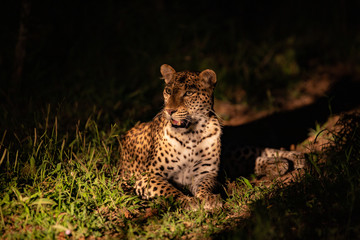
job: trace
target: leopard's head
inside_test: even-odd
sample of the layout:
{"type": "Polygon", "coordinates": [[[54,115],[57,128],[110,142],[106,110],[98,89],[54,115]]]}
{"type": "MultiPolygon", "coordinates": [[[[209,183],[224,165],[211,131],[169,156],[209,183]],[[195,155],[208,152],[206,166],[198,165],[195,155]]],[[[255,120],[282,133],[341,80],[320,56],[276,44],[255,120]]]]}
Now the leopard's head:
{"type": "Polygon", "coordinates": [[[171,123],[172,127],[179,128],[187,128],[194,124],[198,123],[201,119],[209,117],[213,112],[213,106],[214,102],[213,98],[213,94],[216,83],[216,75],[213,70],[207,69],[201,72],[195,72],[185,71],[177,72],[170,66],[166,64],[161,66],[161,73],[165,82],[165,87],[163,93],[165,106],[163,112],[164,116],[171,123]]]}

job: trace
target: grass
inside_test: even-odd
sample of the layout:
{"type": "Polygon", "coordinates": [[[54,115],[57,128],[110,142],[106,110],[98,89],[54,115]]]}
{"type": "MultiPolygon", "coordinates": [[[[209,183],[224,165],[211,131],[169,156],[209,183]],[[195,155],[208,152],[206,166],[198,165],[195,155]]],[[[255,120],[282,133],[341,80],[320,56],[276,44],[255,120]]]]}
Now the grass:
{"type": "MultiPolygon", "coordinates": [[[[56,238],[68,234],[75,238],[108,236],[117,237],[159,237],[163,236],[174,237],[197,232],[202,232],[201,228],[206,224],[209,235],[218,228],[208,220],[207,213],[203,211],[182,213],[170,200],[143,201],[131,192],[123,190],[123,182],[118,177],[118,169],[115,162],[118,157],[118,135],[124,131],[117,126],[112,126],[110,130],[106,132],[99,130],[95,122],[89,118],[82,128],[78,125],[72,138],[67,134],[61,137],[57,130],[59,123],[49,124],[50,119],[46,117],[43,132],[34,129],[34,134],[19,142],[13,143],[5,147],[2,143],[1,174],[1,198],[0,207],[2,236],[6,238],[56,238]],[[189,226],[201,229],[196,231],[189,230],[189,226]]],[[[6,133],[2,139],[6,139],[6,133]]],[[[223,215],[220,211],[217,215],[223,215]]]]}
{"type": "Polygon", "coordinates": [[[294,238],[320,238],[324,239],[353,238],[360,231],[358,214],[360,169],[359,162],[359,116],[346,117],[339,123],[343,125],[342,131],[334,135],[334,144],[323,153],[313,153],[310,157],[312,167],[306,173],[300,182],[287,186],[275,182],[269,186],[255,185],[245,177],[224,185],[226,192],[224,209],[211,213],[201,210],[192,212],[181,209],[178,204],[170,199],[157,199],[153,201],[143,201],[119,178],[116,164],[119,154],[119,137],[130,125],[114,125],[107,128],[100,128],[91,116],[84,124],[77,123],[73,132],[60,132],[61,124],[48,108],[43,116],[45,120],[37,123],[42,128],[34,128],[33,134],[22,138],[10,136],[5,130],[1,139],[0,158],[1,167],[0,178],[0,232],[3,238],[9,239],[60,238],[72,237],[76,239],[83,238],[122,238],[139,239],[150,238],[154,239],[201,238],[230,238],[263,239],[294,238]]]}
{"type": "Polygon", "coordinates": [[[155,236],[180,236],[188,231],[184,225],[176,224],[185,219],[189,224],[196,219],[196,226],[202,226],[206,221],[205,212],[200,213],[190,213],[179,219],[179,212],[168,212],[169,209],[174,208],[174,204],[166,201],[160,201],[150,202],[141,200],[131,192],[123,192],[122,181],[118,179],[118,169],[115,162],[118,157],[118,137],[123,130],[116,126],[112,126],[108,132],[100,131],[93,120],[88,119],[83,128],[77,126],[73,139],[67,134],[61,137],[57,131],[58,126],[56,121],[51,128],[47,127],[50,120],[46,118],[43,132],[39,132],[35,128],[34,135],[3,149],[1,180],[1,227],[2,235],[6,238],[53,238],[58,237],[62,234],[71,234],[74,238],[108,236],[128,237],[157,235],[155,236]]]}

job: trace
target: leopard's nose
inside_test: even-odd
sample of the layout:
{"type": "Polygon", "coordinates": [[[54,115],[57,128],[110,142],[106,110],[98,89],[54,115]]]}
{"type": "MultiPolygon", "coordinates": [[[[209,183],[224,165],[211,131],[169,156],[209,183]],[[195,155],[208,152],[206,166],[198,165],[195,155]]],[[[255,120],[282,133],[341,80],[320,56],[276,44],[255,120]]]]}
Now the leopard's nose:
{"type": "Polygon", "coordinates": [[[165,110],[170,116],[175,112],[177,111],[173,109],[165,109],[165,110]]]}

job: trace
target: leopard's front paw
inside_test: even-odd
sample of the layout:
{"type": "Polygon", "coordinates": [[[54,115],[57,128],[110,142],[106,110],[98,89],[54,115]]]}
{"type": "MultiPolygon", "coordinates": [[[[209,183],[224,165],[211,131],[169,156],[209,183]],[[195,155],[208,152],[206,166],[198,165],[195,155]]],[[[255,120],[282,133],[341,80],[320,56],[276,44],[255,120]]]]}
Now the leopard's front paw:
{"type": "Polygon", "coordinates": [[[181,207],[187,210],[197,210],[199,209],[199,205],[195,198],[194,197],[184,196],[183,196],[178,199],[178,200],[180,203],[181,207]]]}
{"type": "Polygon", "coordinates": [[[180,203],[183,208],[187,210],[191,210],[195,211],[200,209],[202,208],[207,211],[218,209],[223,207],[223,202],[219,194],[210,194],[208,195],[202,196],[194,198],[195,197],[184,196],[180,198],[179,199],[180,203]]]}
{"type": "Polygon", "coordinates": [[[203,206],[204,210],[209,211],[216,209],[222,208],[223,206],[223,202],[219,194],[210,194],[208,195],[198,197],[198,198],[200,201],[201,206],[203,206]]]}

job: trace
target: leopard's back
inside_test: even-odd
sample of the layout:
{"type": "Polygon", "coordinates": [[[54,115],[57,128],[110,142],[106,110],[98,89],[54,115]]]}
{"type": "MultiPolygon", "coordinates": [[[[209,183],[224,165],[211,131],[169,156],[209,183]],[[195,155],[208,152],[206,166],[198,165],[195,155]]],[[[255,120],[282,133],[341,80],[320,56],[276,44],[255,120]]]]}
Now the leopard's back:
{"type": "Polygon", "coordinates": [[[122,137],[121,142],[121,151],[120,164],[119,166],[121,175],[126,178],[146,172],[146,162],[150,155],[154,144],[154,125],[156,121],[151,121],[153,122],[148,122],[139,124],[131,129],[122,137]]]}

